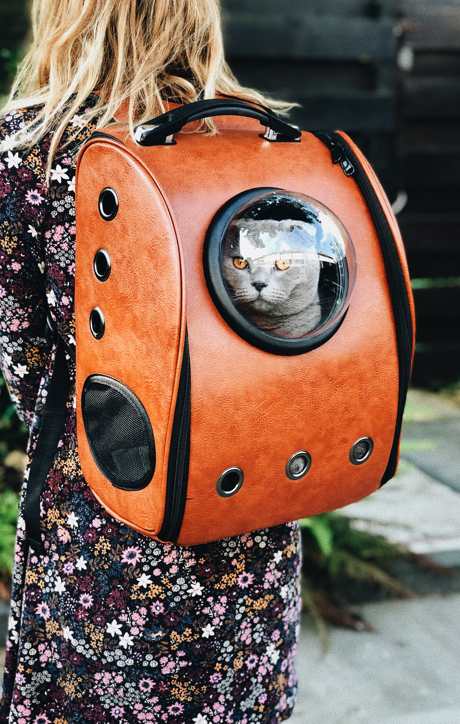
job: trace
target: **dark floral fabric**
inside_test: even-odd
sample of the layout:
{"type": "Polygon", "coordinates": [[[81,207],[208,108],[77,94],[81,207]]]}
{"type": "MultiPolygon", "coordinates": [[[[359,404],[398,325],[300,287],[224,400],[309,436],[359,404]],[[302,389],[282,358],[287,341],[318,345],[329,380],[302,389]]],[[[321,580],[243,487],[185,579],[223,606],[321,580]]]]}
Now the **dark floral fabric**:
{"type": "MultiPolygon", "coordinates": [[[[0,724],[89,724],[98,722],[190,724],[275,723],[289,718],[297,694],[294,660],[299,621],[299,579],[300,559],[298,523],[294,523],[196,547],[182,548],[148,539],[113,519],[98,503],[83,478],[78,461],[74,399],[70,395],[66,422],[55,463],[46,483],[41,502],[41,526],[46,555],[39,556],[26,550],[21,503],[16,550],[11,613],[0,724]]],[[[66,343],[74,346],[75,164],[78,148],[95,128],[85,122],[85,107],[72,120],[66,135],[76,132],[76,139],[62,148],[53,161],[49,188],[44,180],[50,137],[30,150],[11,146],[11,135],[34,120],[34,110],[11,112],[0,120],[0,335],[3,370],[13,399],[31,433],[29,453],[33,454],[55,350],[44,332],[48,306],[66,343]]],[[[69,359],[72,380],[75,371],[69,359]]]]}

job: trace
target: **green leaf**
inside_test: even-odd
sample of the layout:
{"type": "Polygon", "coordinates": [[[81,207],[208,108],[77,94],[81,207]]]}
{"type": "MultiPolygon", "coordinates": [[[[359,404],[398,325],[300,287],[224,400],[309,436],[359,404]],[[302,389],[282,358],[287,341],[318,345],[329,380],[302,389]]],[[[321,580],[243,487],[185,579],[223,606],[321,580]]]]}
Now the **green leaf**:
{"type": "Polygon", "coordinates": [[[306,518],[299,521],[300,528],[309,529],[315,540],[322,554],[327,557],[331,556],[333,548],[333,544],[334,534],[327,515],[320,515],[312,517],[306,518]]]}

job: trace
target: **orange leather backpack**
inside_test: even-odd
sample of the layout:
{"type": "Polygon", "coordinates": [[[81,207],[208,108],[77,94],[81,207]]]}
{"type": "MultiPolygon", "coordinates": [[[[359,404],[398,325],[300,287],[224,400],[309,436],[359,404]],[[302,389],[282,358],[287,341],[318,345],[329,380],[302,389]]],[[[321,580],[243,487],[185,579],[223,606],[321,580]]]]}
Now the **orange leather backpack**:
{"type": "Polygon", "coordinates": [[[181,545],[194,545],[336,509],[366,496],[394,476],[397,464],[402,415],[409,380],[414,341],[413,303],[403,244],[389,203],[369,164],[345,133],[303,134],[267,110],[235,100],[219,99],[181,106],[136,129],[135,140],[118,127],[95,133],[79,154],[76,199],[77,252],[76,263],[77,416],[79,456],[85,478],[102,505],[119,520],[149,536],[181,545]],[[191,122],[214,116],[219,134],[178,133],[191,122]]]}

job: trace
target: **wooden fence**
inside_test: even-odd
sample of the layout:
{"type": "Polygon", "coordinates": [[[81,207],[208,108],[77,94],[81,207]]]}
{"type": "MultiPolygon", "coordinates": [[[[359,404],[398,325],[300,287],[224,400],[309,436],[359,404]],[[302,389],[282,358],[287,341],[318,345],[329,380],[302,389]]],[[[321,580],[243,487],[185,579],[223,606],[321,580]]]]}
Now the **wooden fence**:
{"type": "Polygon", "coordinates": [[[342,129],[349,132],[371,161],[393,202],[400,191],[407,194],[407,205],[399,217],[407,249],[417,308],[418,342],[413,378],[416,383],[426,383],[437,379],[446,381],[460,378],[460,212],[460,0],[370,0],[259,0],[223,0],[226,49],[230,65],[240,81],[277,97],[301,103],[301,108],[292,111],[292,120],[307,130],[342,129]]]}

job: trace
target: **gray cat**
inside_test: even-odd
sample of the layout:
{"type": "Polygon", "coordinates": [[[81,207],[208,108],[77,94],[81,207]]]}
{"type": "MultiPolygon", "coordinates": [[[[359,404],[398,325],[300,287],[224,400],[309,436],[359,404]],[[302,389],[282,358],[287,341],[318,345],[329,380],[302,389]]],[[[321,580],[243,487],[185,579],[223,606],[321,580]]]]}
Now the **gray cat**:
{"type": "Polygon", "coordinates": [[[227,235],[223,253],[223,276],[234,303],[250,321],[263,330],[281,337],[292,338],[301,337],[314,329],[321,321],[321,310],[318,292],[320,264],[315,247],[316,228],[314,224],[288,219],[280,221],[247,219],[234,222],[232,233],[227,235]]]}

